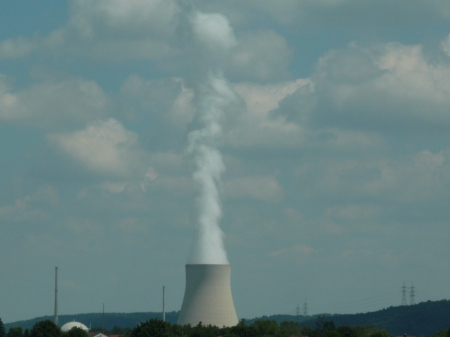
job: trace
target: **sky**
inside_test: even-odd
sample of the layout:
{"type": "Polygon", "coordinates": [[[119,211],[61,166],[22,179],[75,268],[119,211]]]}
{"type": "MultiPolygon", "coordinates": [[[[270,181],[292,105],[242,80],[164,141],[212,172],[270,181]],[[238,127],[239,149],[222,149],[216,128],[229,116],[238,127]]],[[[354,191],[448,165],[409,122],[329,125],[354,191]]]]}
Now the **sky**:
{"type": "Polygon", "coordinates": [[[307,301],[309,314],[369,312],[401,304],[401,285],[415,286],[417,302],[450,298],[448,258],[450,230],[450,2],[435,0],[238,0],[26,0],[0,2],[0,308],[0,316],[5,323],[53,314],[55,265],[59,268],[59,314],[101,312],[103,302],[107,312],[162,311],[162,286],[166,288],[166,310],[180,310],[184,292],[185,268],[201,227],[205,186],[197,174],[204,163],[192,148],[192,136],[214,124],[221,131],[203,140],[221,164],[209,173],[217,223],[232,271],[231,285],[238,318],[277,314],[292,314],[307,301]],[[213,19],[201,35],[194,21],[197,16],[213,19]],[[208,107],[220,106],[220,114],[213,124],[208,124],[208,107]],[[212,104],[206,89],[211,89],[219,105],[212,104]],[[214,44],[224,28],[224,45],[214,44]]]}

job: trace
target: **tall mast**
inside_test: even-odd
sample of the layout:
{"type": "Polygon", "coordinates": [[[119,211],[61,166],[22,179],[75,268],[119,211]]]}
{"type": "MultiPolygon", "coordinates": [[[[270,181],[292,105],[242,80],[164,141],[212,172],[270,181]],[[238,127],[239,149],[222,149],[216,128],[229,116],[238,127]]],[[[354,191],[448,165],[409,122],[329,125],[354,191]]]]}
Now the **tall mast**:
{"type": "Polygon", "coordinates": [[[163,299],[162,303],[163,307],[163,322],[165,322],[165,286],[163,286],[163,299]]]}
{"type": "Polygon", "coordinates": [[[54,322],[58,327],[58,267],[55,267],[55,295],[54,314],[54,322]]]}

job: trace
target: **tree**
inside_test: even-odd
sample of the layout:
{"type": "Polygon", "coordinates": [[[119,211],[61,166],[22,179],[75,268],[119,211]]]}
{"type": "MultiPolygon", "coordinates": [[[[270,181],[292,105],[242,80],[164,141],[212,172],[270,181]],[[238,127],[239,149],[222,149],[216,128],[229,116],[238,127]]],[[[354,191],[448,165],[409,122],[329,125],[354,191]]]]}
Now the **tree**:
{"type": "Polygon", "coordinates": [[[255,337],[259,336],[257,331],[253,325],[249,326],[246,326],[246,323],[244,319],[240,319],[242,320],[235,326],[230,328],[229,334],[231,334],[240,337],[255,337]]]}
{"type": "Polygon", "coordinates": [[[302,327],[302,335],[311,337],[315,336],[315,332],[310,326],[306,325],[307,326],[302,327]]]}
{"type": "Polygon", "coordinates": [[[326,321],[325,316],[319,316],[316,322],[316,333],[321,337],[326,335],[330,335],[329,337],[331,337],[330,333],[330,332],[335,330],[335,326],[333,321],[326,321]]]}
{"type": "Polygon", "coordinates": [[[323,337],[341,337],[338,331],[336,330],[327,330],[323,333],[323,337]]]}
{"type": "Polygon", "coordinates": [[[390,337],[390,335],[387,331],[383,330],[380,330],[376,331],[373,335],[372,333],[371,337],[390,337]]]}
{"type": "Polygon", "coordinates": [[[64,336],[65,337],[88,337],[88,333],[84,330],[78,327],[74,327],[67,332],[63,334],[64,336]]]}
{"type": "Polygon", "coordinates": [[[0,319],[0,337],[5,337],[6,335],[6,333],[4,325],[1,318],[0,319]]]}
{"type": "Polygon", "coordinates": [[[28,329],[25,329],[23,336],[24,337],[29,337],[30,335],[30,333],[28,329]]]}
{"type": "Polygon", "coordinates": [[[130,337],[169,337],[170,335],[169,326],[170,328],[170,323],[164,322],[158,319],[151,319],[145,322],[141,322],[138,326],[131,330],[130,337]]]}
{"type": "Polygon", "coordinates": [[[300,336],[302,332],[302,330],[298,322],[290,321],[284,321],[280,323],[280,328],[279,326],[280,331],[280,335],[283,337],[295,335],[296,336],[300,336]]]}
{"type": "Polygon", "coordinates": [[[56,324],[49,320],[45,320],[37,323],[34,325],[30,333],[30,337],[61,337],[61,331],[56,324]]]}
{"type": "Polygon", "coordinates": [[[104,334],[105,335],[109,335],[110,331],[101,327],[94,327],[90,329],[91,332],[95,332],[104,334]]]}
{"type": "Polygon", "coordinates": [[[23,336],[23,332],[21,327],[11,327],[8,332],[6,336],[9,337],[21,337],[23,336]]]}
{"type": "Polygon", "coordinates": [[[273,320],[258,320],[251,325],[254,326],[257,331],[259,336],[278,336],[279,332],[279,328],[277,322],[273,320]]]}
{"type": "Polygon", "coordinates": [[[126,329],[123,328],[118,326],[114,326],[110,331],[111,334],[125,334],[127,332],[126,329]]]}
{"type": "Polygon", "coordinates": [[[348,326],[341,326],[336,329],[341,337],[358,337],[357,332],[352,328],[348,326]]]}

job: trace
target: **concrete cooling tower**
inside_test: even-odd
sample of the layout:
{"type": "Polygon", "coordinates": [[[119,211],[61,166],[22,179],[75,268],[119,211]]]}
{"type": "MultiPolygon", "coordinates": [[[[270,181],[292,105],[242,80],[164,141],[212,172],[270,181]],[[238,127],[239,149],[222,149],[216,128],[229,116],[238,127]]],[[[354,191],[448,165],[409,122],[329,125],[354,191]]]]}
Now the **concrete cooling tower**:
{"type": "Polygon", "coordinates": [[[237,325],[238,321],[232,296],[230,280],[231,274],[231,266],[222,264],[186,264],[186,285],[184,297],[177,323],[181,325],[189,324],[195,327],[200,321],[204,325],[212,325],[220,327],[226,326],[227,327],[237,325]]]}

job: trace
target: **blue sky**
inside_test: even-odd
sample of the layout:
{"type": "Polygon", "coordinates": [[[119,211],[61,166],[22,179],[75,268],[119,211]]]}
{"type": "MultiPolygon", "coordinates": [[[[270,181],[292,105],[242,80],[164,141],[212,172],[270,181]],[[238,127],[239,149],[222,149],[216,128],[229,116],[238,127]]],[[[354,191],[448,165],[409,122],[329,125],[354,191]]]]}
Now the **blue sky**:
{"type": "Polygon", "coordinates": [[[189,133],[199,128],[199,86],[202,82],[201,70],[214,62],[205,55],[200,58],[189,18],[196,12],[220,15],[232,29],[236,42],[221,63],[223,74],[237,99],[226,111],[217,145],[225,166],[219,185],[222,214],[220,225],[232,271],[232,289],[239,318],[283,313],[294,314],[296,305],[307,299],[310,314],[364,312],[401,304],[400,286],[413,282],[417,290],[416,302],[450,298],[448,258],[450,177],[450,4],[444,1],[268,0],[228,1],[122,0],[0,1],[0,224],[3,234],[0,239],[0,316],[5,323],[53,313],[53,267],[60,267],[60,314],[100,312],[102,303],[111,312],[161,311],[161,290],[165,284],[168,310],[180,310],[184,289],[184,271],[198,223],[196,200],[200,191],[193,178],[196,163],[187,150],[189,133]]]}

